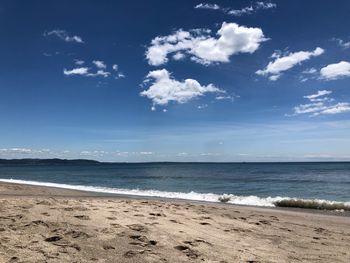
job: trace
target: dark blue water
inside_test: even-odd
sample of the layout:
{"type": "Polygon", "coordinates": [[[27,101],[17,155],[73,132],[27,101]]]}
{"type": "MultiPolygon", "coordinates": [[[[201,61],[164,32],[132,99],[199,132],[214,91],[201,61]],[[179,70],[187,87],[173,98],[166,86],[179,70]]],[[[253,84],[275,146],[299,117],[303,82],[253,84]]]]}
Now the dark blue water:
{"type": "Polygon", "coordinates": [[[220,163],[149,163],[147,164],[107,164],[87,165],[25,166],[18,165],[12,166],[0,166],[0,178],[42,182],[59,183],[73,185],[79,185],[125,189],[158,190],[158,191],[187,193],[192,191],[197,193],[230,194],[241,196],[256,196],[261,198],[281,196],[308,199],[321,199],[346,202],[350,202],[350,163],[220,163]]]}

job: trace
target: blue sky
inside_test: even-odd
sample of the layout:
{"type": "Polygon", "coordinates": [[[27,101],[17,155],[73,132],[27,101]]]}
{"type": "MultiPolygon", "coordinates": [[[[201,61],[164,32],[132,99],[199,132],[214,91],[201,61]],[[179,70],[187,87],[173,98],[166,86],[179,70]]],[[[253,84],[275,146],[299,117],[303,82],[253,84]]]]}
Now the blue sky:
{"type": "Polygon", "coordinates": [[[350,160],[350,21],[347,17],[350,11],[350,1],[205,1],[185,1],[0,1],[0,154],[0,158],[26,158],[30,157],[51,158],[83,158],[113,161],[278,161],[350,160]]]}

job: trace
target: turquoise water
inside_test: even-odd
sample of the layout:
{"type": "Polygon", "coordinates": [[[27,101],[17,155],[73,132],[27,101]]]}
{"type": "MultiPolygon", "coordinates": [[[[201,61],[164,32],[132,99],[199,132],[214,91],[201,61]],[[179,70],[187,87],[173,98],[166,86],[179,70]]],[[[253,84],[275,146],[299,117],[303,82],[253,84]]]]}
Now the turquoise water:
{"type": "Polygon", "coordinates": [[[170,197],[209,201],[217,201],[222,194],[230,194],[232,198],[230,202],[235,203],[255,205],[272,205],[273,201],[285,198],[316,199],[345,202],[350,202],[350,163],[148,163],[144,164],[104,164],[82,165],[4,165],[0,166],[0,179],[6,180],[10,179],[14,182],[49,185],[67,188],[122,194],[132,194],[150,196],[170,197]]]}

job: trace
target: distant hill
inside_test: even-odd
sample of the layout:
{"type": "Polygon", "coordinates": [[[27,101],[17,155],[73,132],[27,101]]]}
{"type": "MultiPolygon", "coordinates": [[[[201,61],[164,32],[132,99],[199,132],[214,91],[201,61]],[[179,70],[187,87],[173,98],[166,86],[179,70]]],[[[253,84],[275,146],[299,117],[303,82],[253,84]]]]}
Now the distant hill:
{"type": "Polygon", "coordinates": [[[26,159],[0,159],[0,165],[71,165],[92,165],[101,164],[101,162],[93,160],[81,159],[75,159],[71,160],[65,159],[60,159],[56,158],[52,159],[33,159],[30,158],[26,159]]]}

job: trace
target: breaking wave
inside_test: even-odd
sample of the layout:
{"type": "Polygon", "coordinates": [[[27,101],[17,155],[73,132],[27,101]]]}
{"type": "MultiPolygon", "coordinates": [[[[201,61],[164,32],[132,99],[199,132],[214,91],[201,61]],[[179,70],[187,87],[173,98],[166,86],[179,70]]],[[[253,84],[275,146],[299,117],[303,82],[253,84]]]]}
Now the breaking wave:
{"type": "MultiPolygon", "coordinates": [[[[186,193],[182,192],[173,192],[154,190],[130,189],[118,188],[102,187],[96,186],[74,185],[57,183],[43,182],[21,180],[9,179],[0,179],[0,182],[11,183],[24,184],[38,186],[54,187],[59,188],[84,191],[102,193],[137,196],[152,197],[189,200],[211,202],[222,202],[231,204],[255,206],[270,207],[280,206],[287,200],[296,200],[304,202],[310,202],[327,204],[331,205],[340,205],[350,209],[350,202],[345,202],[343,203],[334,201],[314,199],[300,199],[288,197],[266,197],[264,198],[252,195],[248,196],[240,196],[232,194],[222,194],[222,195],[210,193],[200,193],[191,191],[186,193]]],[[[287,203],[292,207],[293,202],[289,202],[287,203]]],[[[333,206],[338,207],[340,206],[333,206]]]]}

